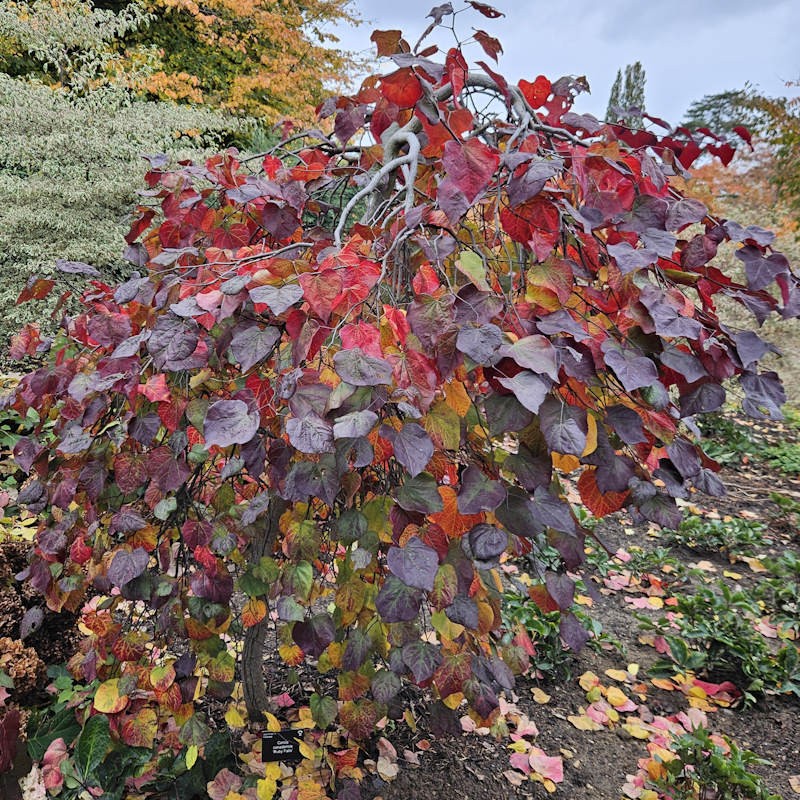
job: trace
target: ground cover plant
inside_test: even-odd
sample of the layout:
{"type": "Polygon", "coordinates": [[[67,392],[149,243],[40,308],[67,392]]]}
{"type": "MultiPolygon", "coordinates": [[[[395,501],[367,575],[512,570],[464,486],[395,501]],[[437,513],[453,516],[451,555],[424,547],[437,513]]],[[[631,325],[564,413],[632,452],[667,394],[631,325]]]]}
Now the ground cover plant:
{"type": "MultiPolygon", "coordinates": [[[[728,160],[733,151],[722,140],[652,121],[660,134],[600,123],[570,110],[581,81],[539,77],[511,86],[488,64],[500,45],[482,30],[473,37],[486,56],[471,73],[460,45],[440,55],[384,30],[372,38],[394,69],[368,79],[358,93],[324,103],[319,113],[334,132],[293,136],[260,157],[243,161],[235,151],[172,169],[162,157],[151,156],[145,195],[126,241],[135,274],[117,287],[104,283],[91,266],[70,261],[61,268],[89,279],[82,315],[67,318],[52,341],[31,324],[12,343],[14,355],[46,358],[46,364],[22,378],[8,405],[24,420],[32,408],[40,422],[13,447],[17,465],[29,476],[16,501],[39,521],[32,558],[23,576],[53,611],[78,612],[85,640],[59,679],[78,727],[51,723],[52,740],[37,739],[45,786],[63,798],[157,796],[167,789],[223,800],[276,796],[358,798],[359,752],[379,732],[411,724],[419,702],[434,733],[501,725],[504,696],[531,664],[530,637],[503,629],[501,561],[508,553],[538,561],[542,573],[529,598],[546,614],[557,611],[560,641],[577,652],[591,635],[574,608],[588,530],[567,500],[566,474],[573,478],[578,501],[598,519],[619,511],[675,529],[690,486],[713,495],[722,484],[683,421],[723,406],[730,378],[739,386],[747,414],[776,419],[785,398],[776,374],[757,367],[770,348],[754,331],[731,331],[714,313],[719,295],[740,303],[761,322],[768,314],[796,315],[799,282],[765,230],[717,219],[669,183],[703,152],[728,160]],[[257,725],[296,730],[302,758],[294,768],[262,763],[257,725]],[[746,267],[741,284],[708,262],[727,243],[746,267]],[[474,92],[488,93],[499,113],[473,110],[474,92]]],[[[561,759],[531,746],[532,729],[515,714],[520,774],[549,788],[562,780],[561,759]]],[[[588,686],[608,723],[628,702],[598,683],[588,686]]],[[[389,740],[378,739],[377,771],[396,772],[389,740]]],[[[46,297],[54,281],[40,278],[24,289],[22,300],[46,297]]],[[[448,5],[433,10],[433,27],[453,21],[448,5]]],[[[486,17],[498,13],[478,2],[468,3],[486,17]]]]}

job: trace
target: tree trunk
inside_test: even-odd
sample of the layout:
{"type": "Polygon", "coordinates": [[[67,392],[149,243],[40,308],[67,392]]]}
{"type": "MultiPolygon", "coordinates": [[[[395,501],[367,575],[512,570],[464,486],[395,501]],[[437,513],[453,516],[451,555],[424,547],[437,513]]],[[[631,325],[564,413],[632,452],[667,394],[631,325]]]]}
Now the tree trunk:
{"type": "MultiPolygon", "coordinates": [[[[270,621],[268,615],[256,625],[246,629],[242,659],[242,677],[244,697],[249,718],[254,722],[264,720],[263,712],[268,708],[268,697],[263,671],[263,655],[267,632],[270,621]]],[[[269,508],[261,523],[249,527],[252,536],[248,554],[249,564],[257,564],[262,557],[271,553],[278,534],[280,517],[286,508],[286,503],[275,495],[271,500],[269,508]]]]}

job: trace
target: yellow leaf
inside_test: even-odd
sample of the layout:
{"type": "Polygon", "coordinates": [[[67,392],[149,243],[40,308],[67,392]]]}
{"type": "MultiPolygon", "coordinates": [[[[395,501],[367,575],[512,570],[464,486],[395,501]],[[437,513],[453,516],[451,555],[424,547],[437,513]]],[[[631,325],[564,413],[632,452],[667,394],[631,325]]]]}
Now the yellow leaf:
{"type": "Polygon", "coordinates": [[[603,695],[603,687],[599,685],[593,687],[586,692],[586,698],[588,702],[593,703],[601,699],[603,695]]]}
{"type": "Polygon", "coordinates": [[[258,779],[256,786],[256,790],[257,800],[272,800],[277,790],[277,782],[273,779],[267,778],[265,779],[258,779]]]}
{"type": "Polygon", "coordinates": [[[129,696],[119,694],[119,679],[110,679],[101,684],[98,688],[94,700],[94,706],[97,711],[108,714],[118,713],[126,708],[129,702],[129,696]]]}
{"type": "Polygon", "coordinates": [[[633,677],[636,677],[638,673],[640,668],[639,664],[635,663],[630,663],[632,664],[628,664],[627,669],[628,673],[633,677]]]}
{"type": "Polygon", "coordinates": [[[588,428],[586,445],[581,456],[587,456],[594,452],[597,448],[597,439],[598,435],[596,418],[590,414],[587,417],[588,428]]]}
{"type": "Polygon", "coordinates": [[[654,609],[660,609],[664,607],[664,602],[662,598],[658,597],[649,597],[647,602],[650,607],[654,609]]]}
{"type": "Polygon", "coordinates": [[[295,722],[293,727],[300,729],[312,729],[317,726],[313,718],[312,713],[309,707],[303,707],[299,709],[299,719],[295,722]]]}
{"type": "Polygon", "coordinates": [[[795,794],[800,794],[800,775],[793,775],[789,777],[789,784],[795,794]]]}
{"type": "Polygon", "coordinates": [[[752,557],[741,556],[736,560],[746,563],[751,570],[752,571],[758,573],[766,572],[768,570],[764,565],[759,559],[752,557]]]}
{"type": "Polygon", "coordinates": [[[442,700],[444,705],[452,710],[458,708],[464,698],[464,694],[460,692],[456,692],[449,695],[442,700]]]}
{"type": "Polygon", "coordinates": [[[281,729],[281,724],[277,718],[272,714],[268,712],[263,712],[267,722],[267,732],[279,732],[281,729]]]}
{"type": "Polygon", "coordinates": [[[615,686],[611,686],[607,691],[606,696],[607,701],[613,706],[616,707],[624,705],[628,702],[628,698],[620,689],[615,686]]]}
{"type": "Polygon", "coordinates": [[[506,746],[511,751],[518,753],[522,753],[527,752],[530,748],[530,743],[524,739],[520,739],[506,746]]]}
{"type": "Polygon", "coordinates": [[[639,725],[632,723],[624,723],[622,728],[635,738],[644,740],[650,738],[651,732],[647,729],[639,725]]]}
{"type": "Polygon", "coordinates": [[[553,794],[556,790],[556,784],[552,780],[548,778],[543,778],[542,783],[547,792],[553,794]]]}
{"type": "Polygon", "coordinates": [[[677,688],[671,679],[656,678],[651,681],[654,686],[663,690],[668,691],[673,691],[677,688]]]}
{"type": "Polygon", "coordinates": [[[575,470],[580,466],[580,460],[575,455],[566,455],[554,452],[551,454],[553,466],[565,474],[569,474],[575,470]]]}
{"type": "Polygon", "coordinates": [[[403,713],[403,718],[406,723],[412,732],[416,733],[417,727],[416,721],[412,712],[409,708],[403,713]]]}
{"type": "Polygon", "coordinates": [[[742,575],[736,572],[728,570],[723,570],[723,576],[737,581],[741,579],[742,575]]]}
{"type": "Polygon", "coordinates": [[[245,718],[238,706],[234,704],[231,704],[226,711],[224,717],[225,721],[231,728],[238,729],[244,728],[246,724],[245,718]]]}
{"type": "Polygon", "coordinates": [[[452,381],[444,385],[445,397],[445,403],[457,413],[459,417],[465,417],[471,407],[472,403],[462,382],[458,381],[452,381]]]}
{"type": "Polygon", "coordinates": [[[616,681],[625,682],[628,678],[628,674],[626,671],[617,669],[608,669],[604,671],[606,675],[616,681]]]}
{"type": "Polygon", "coordinates": [[[589,607],[593,606],[593,600],[590,596],[581,594],[577,594],[575,597],[575,602],[580,605],[584,606],[589,607]]]}
{"type": "Polygon", "coordinates": [[[585,671],[579,678],[579,684],[584,691],[588,691],[594,687],[600,685],[600,679],[596,674],[590,671],[585,671]]]}
{"type": "Polygon", "coordinates": [[[187,769],[191,769],[196,762],[199,754],[199,749],[197,745],[191,744],[187,749],[185,760],[187,769]]]}
{"type": "Polygon", "coordinates": [[[569,715],[567,718],[570,723],[579,730],[592,731],[601,730],[603,726],[593,720],[585,715],[569,715]]]}
{"type": "Polygon", "coordinates": [[[545,704],[549,702],[551,698],[551,696],[536,686],[532,691],[534,701],[538,704],[545,704]]]}
{"type": "Polygon", "coordinates": [[[316,752],[315,749],[305,742],[301,740],[299,743],[299,748],[301,755],[305,758],[310,760],[314,760],[316,756],[316,752]]]}

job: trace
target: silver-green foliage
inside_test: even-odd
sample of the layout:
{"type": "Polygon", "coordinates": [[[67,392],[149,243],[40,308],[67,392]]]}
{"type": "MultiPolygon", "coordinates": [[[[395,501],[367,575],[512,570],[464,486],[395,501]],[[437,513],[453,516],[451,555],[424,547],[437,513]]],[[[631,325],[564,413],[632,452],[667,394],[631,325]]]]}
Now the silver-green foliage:
{"type": "Polygon", "coordinates": [[[45,85],[0,74],[0,275],[0,346],[4,345],[11,333],[43,311],[32,304],[15,307],[16,296],[32,274],[51,274],[56,259],[84,261],[117,276],[125,267],[121,257],[130,214],[147,169],[142,154],[165,153],[176,159],[202,157],[204,151],[217,150],[229,144],[243,124],[216,112],[161,103],[128,100],[125,95],[106,91],[77,100],[45,85]]]}

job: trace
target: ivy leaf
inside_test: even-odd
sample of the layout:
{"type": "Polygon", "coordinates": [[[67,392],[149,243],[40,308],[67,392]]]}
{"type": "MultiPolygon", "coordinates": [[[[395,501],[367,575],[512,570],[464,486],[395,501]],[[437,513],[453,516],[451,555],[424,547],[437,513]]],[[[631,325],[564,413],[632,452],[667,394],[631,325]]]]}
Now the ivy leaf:
{"type": "Polygon", "coordinates": [[[402,547],[391,547],[387,554],[387,564],[391,572],[408,586],[429,591],[433,589],[435,577],[438,569],[439,559],[436,550],[426,545],[417,537],[413,537],[402,547]]]}
{"type": "Polygon", "coordinates": [[[204,422],[203,433],[207,448],[212,446],[227,447],[234,444],[244,444],[250,441],[257,433],[259,422],[257,414],[253,413],[245,402],[241,400],[217,400],[209,405],[204,422]]]}

